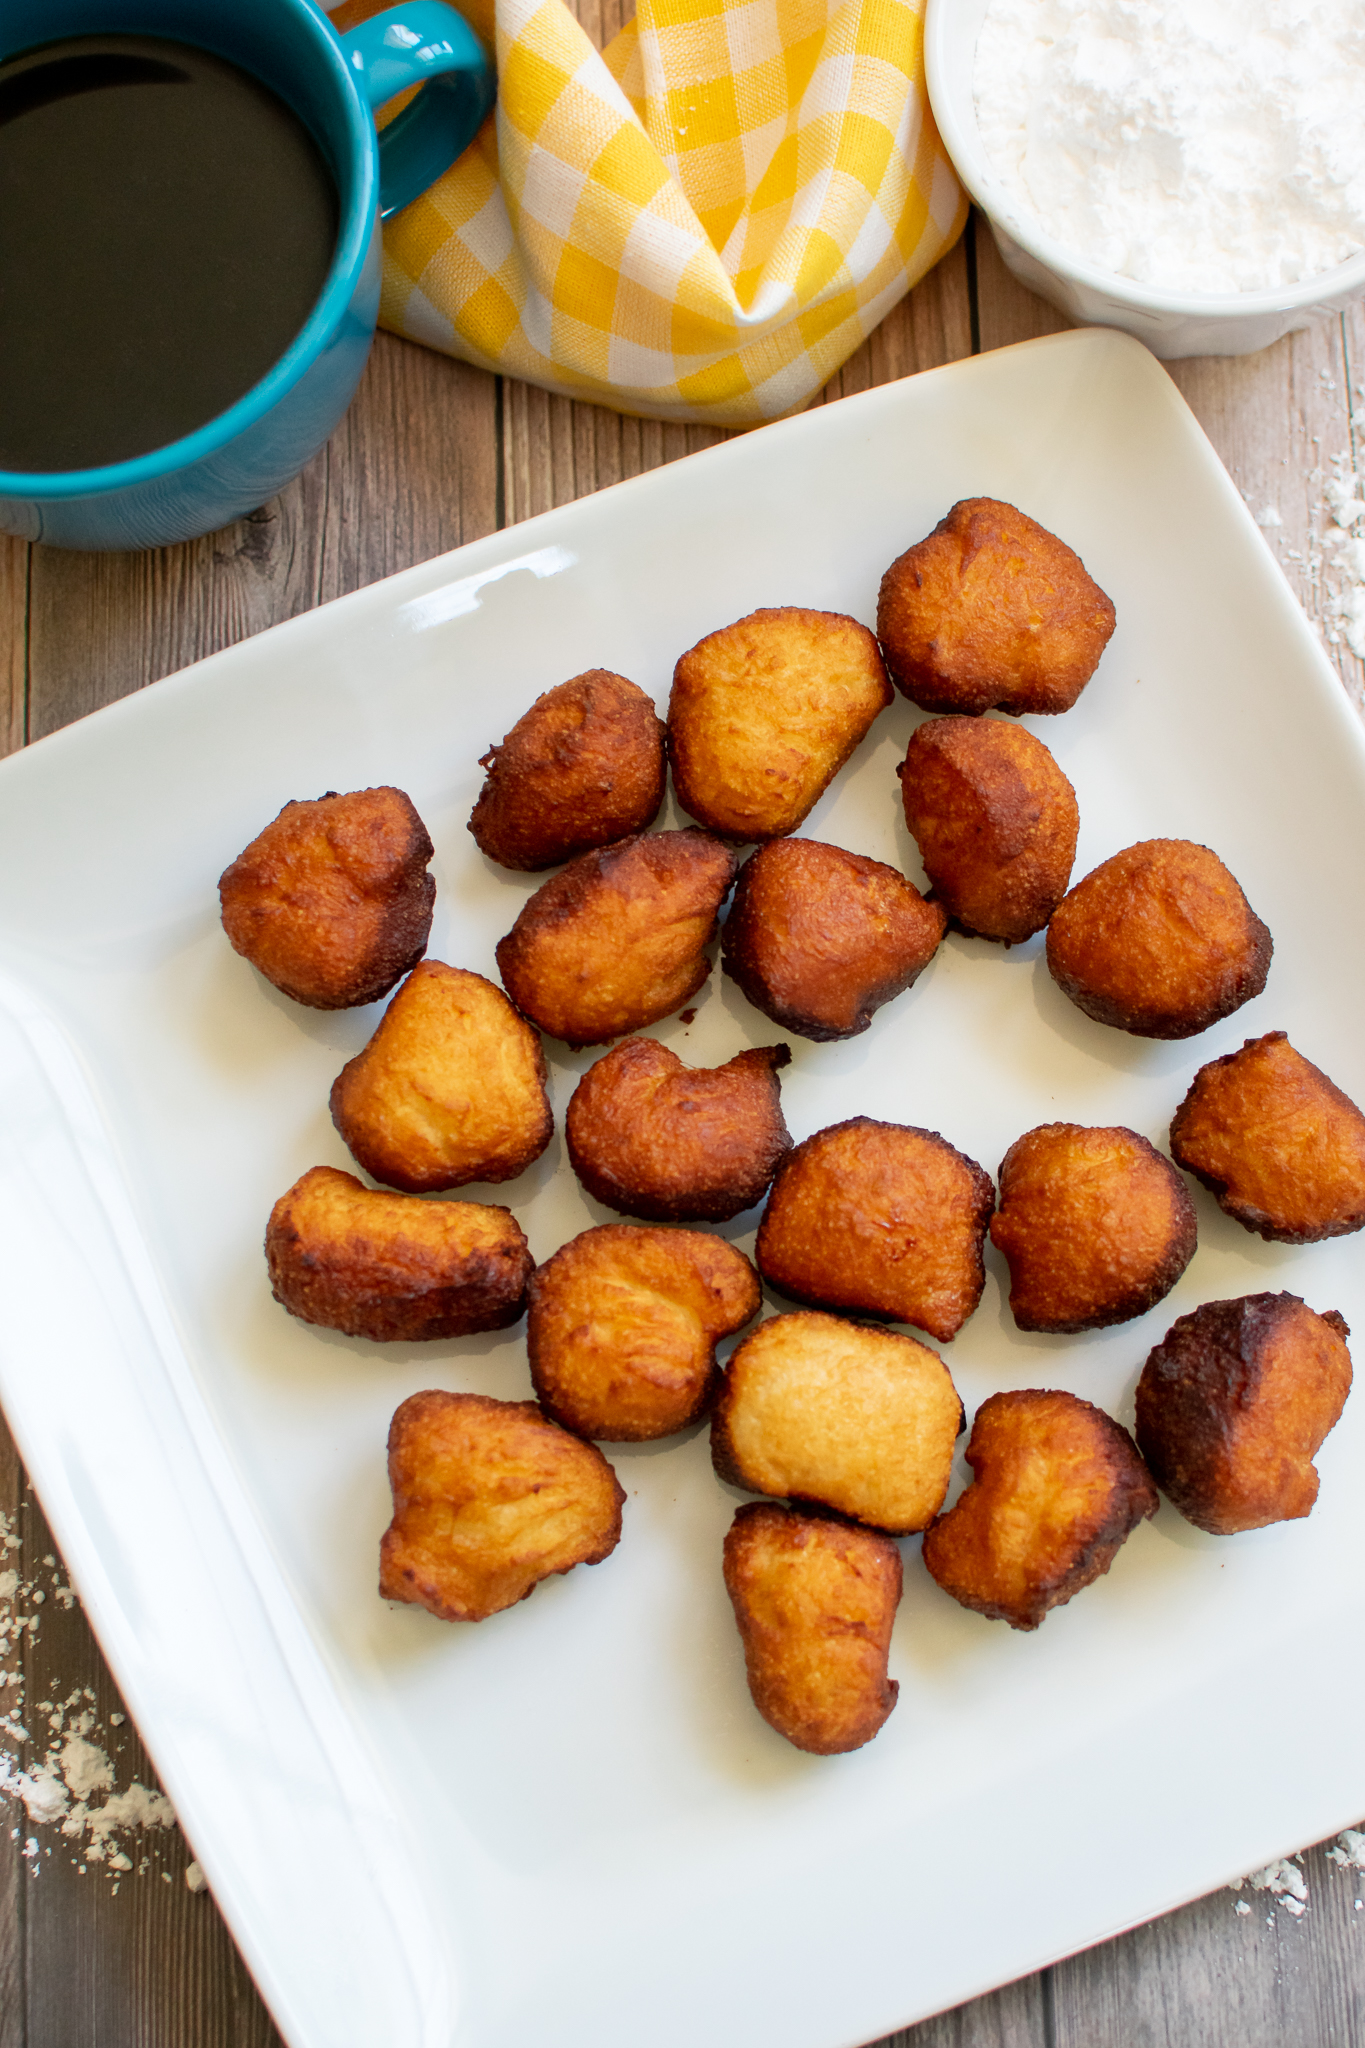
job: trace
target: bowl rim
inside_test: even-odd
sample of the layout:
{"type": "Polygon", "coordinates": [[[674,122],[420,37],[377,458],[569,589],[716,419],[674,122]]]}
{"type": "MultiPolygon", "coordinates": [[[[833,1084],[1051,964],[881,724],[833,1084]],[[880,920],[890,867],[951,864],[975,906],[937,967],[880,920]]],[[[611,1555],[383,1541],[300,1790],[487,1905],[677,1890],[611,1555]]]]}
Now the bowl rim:
{"type": "MultiPolygon", "coordinates": [[[[964,0],[925,0],[924,65],[930,107],[941,138],[961,182],[993,226],[1051,272],[1138,310],[1178,317],[1214,319],[1296,312],[1365,290],[1365,247],[1342,263],[1290,286],[1270,286],[1251,291],[1202,294],[1173,292],[1112,272],[1082,257],[1019,212],[1006,186],[995,176],[976,128],[970,76],[964,85],[959,68],[947,52],[951,29],[964,11],[964,0]]],[[[978,0],[982,16],[990,0],[978,0]]]]}

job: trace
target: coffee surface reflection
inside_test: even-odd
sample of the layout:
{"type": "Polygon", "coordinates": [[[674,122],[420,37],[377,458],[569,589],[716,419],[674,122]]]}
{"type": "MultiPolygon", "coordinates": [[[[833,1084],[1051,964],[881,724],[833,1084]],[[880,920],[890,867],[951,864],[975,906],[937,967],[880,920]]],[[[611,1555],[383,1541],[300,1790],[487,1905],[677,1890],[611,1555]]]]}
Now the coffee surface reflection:
{"type": "Polygon", "coordinates": [[[241,398],[289,347],[322,290],[335,248],[339,204],[331,172],[304,124],[280,98],[238,67],[192,46],[149,36],[98,36],[53,43],[0,64],[0,469],[47,473],[101,466],[146,454],[206,424],[241,398]]]}

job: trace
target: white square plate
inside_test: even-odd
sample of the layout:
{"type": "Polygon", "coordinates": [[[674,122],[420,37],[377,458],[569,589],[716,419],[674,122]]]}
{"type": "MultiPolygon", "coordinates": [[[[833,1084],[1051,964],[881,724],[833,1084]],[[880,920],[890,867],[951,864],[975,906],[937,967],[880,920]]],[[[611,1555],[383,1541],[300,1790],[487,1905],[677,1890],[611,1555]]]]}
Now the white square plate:
{"type": "MultiPolygon", "coordinates": [[[[425,1385],[527,1397],[522,1331],[446,1345],[371,1347],[294,1323],[271,1301],[259,1245],[271,1202],[313,1163],[350,1164],[327,1116],[328,1087],[379,1013],[315,1014],[280,998],[229,950],[216,919],[218,873],[288,798],[391,781],[409,790],[437,842],[434,956],[493,974],[493,948],[535,883],[485,864],[464,831],[484,751],[543,688],[592,665],[621,671],[664,698],[675,657],[703,633],[760,605],[803,603],[872,619],[881,570],[961,496],[1008,498],[1074,544],[1118,606],[1118,632],[1074,711],[1034,722],[1079,791],[1079,874],[1139,837],[1190,836],[1223,855],[1276,939],[1264,996],[1193,1043],[1154,1044],[1093,1025],[1055,991],[1036,942],[1010,951],[953,935],[918,984],[849,1044],[795,1045],[783,1102],[795,1138],[857,1112],[935,1128],[993,1172],[1011,1140],[1041,1120],[1130,1124],[1159,1144],[1197,1066],[1277,1026],[1355,1098],[1365,1098],[1365,950],[1355,893],[1365,851],[1365,749],[1349,705],[1243,505],[1165,374],[1135,342],[1095,331],[1066,334],[938,370],[771,427],[466,548],[268,632],[40,743],[0,767],[0,1329],[2,1398],[89,1613],[237,1939],[294,2047],[689,2048],[847,2048],[1039,1966],[1360,1817],[1365,1801],[1357,1706],[1365,1673],[1365,1523],[1357,1509],[1365,1401],[1359,1394],[1321,1452],[1322,1497],[1310,1520],[1228,1540],[1203,1537],[1164,1507],[1097,1584],[1027,1637],[958,1609],[923,1573],[912,1541],[891,1656],[901,1701],[879,1738],[854,1756],[820,1760],[790,1750],[752,1711],[718,1561],[737,1495],[713,1478],[705,1435],[610,1452],[629,1496],[619,1551],[481,1626],[448,1626],[375,1597],[376,1543],[388,1517],[384,1439],[396,1403],[425,1385]],[[1312,1697],[1312,1739],[1285,1732],[1285,1706],[1312,1697]]],[[[1203,1300],[1284,1287],[1365,1327],[1360,1243],[1265,1246],[1196,1192],[1201,1246],[1175,1293],[1141,1321],[1080,1339],[1021,1336],[1009,1321],[995,1253],[984,1303],[946,1354],[969,1411],[997,1387],[1068,1386],[1129,1421],[1136,1373],[1173,1318],[1203,1300]]],[[[893,773],[918,714],[898,699],[802,829],[919,872],[893,773]]],[[[540,1259],[603,1214],[579,1192],[560,1142],[504,1190],[540,1259]]],[[[690,1027],[674,1018],[659,1034],[698,1066],[782,1037],[716,973],[690,1027]]],[[[557,1114],[589,1060],[549,1047],[557,1114]]],[[[755,1215],[725,1232],[749,1248],[755,1215]]]]}

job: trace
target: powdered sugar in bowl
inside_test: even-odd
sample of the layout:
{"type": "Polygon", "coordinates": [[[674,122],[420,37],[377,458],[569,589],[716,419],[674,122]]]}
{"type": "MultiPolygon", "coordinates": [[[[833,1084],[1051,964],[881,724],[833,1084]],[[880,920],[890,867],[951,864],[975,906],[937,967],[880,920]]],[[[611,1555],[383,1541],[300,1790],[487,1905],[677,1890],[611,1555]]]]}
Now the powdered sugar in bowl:
{"type": "Polygon", "coordinates": [[[1003,259],[1020,280],[1079,322],[1123,327],[1163,358],[1253,352],[1365,293],[1365,15],[1354,0],[1204,0],[1178,8],[1170,0],[926,0],[926,74],[935,120],[962,182],[987,216],[1003,259]]]}

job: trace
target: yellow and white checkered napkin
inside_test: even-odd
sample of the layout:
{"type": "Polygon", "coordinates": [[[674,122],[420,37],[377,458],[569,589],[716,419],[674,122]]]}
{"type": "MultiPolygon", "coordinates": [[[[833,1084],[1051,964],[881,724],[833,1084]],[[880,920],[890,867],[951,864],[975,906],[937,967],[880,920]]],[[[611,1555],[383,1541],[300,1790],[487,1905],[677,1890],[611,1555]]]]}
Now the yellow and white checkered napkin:
{"type": "MultiPolygon", "coordinates": [[[[927,108],[922,59],[922,0],[640,0],[638,15],[600,55],[562,0],[467,0],[462,11],[497,52],[498,106],[474,144],[441,181],[386,225],[383,325],[480,366],[631,413],[724,426],[750,426],[800,409],[959,235],[968,210],[927,108]]],[[[340,26],[375,8],[355,0],[336,15],[340,26]]]]}

